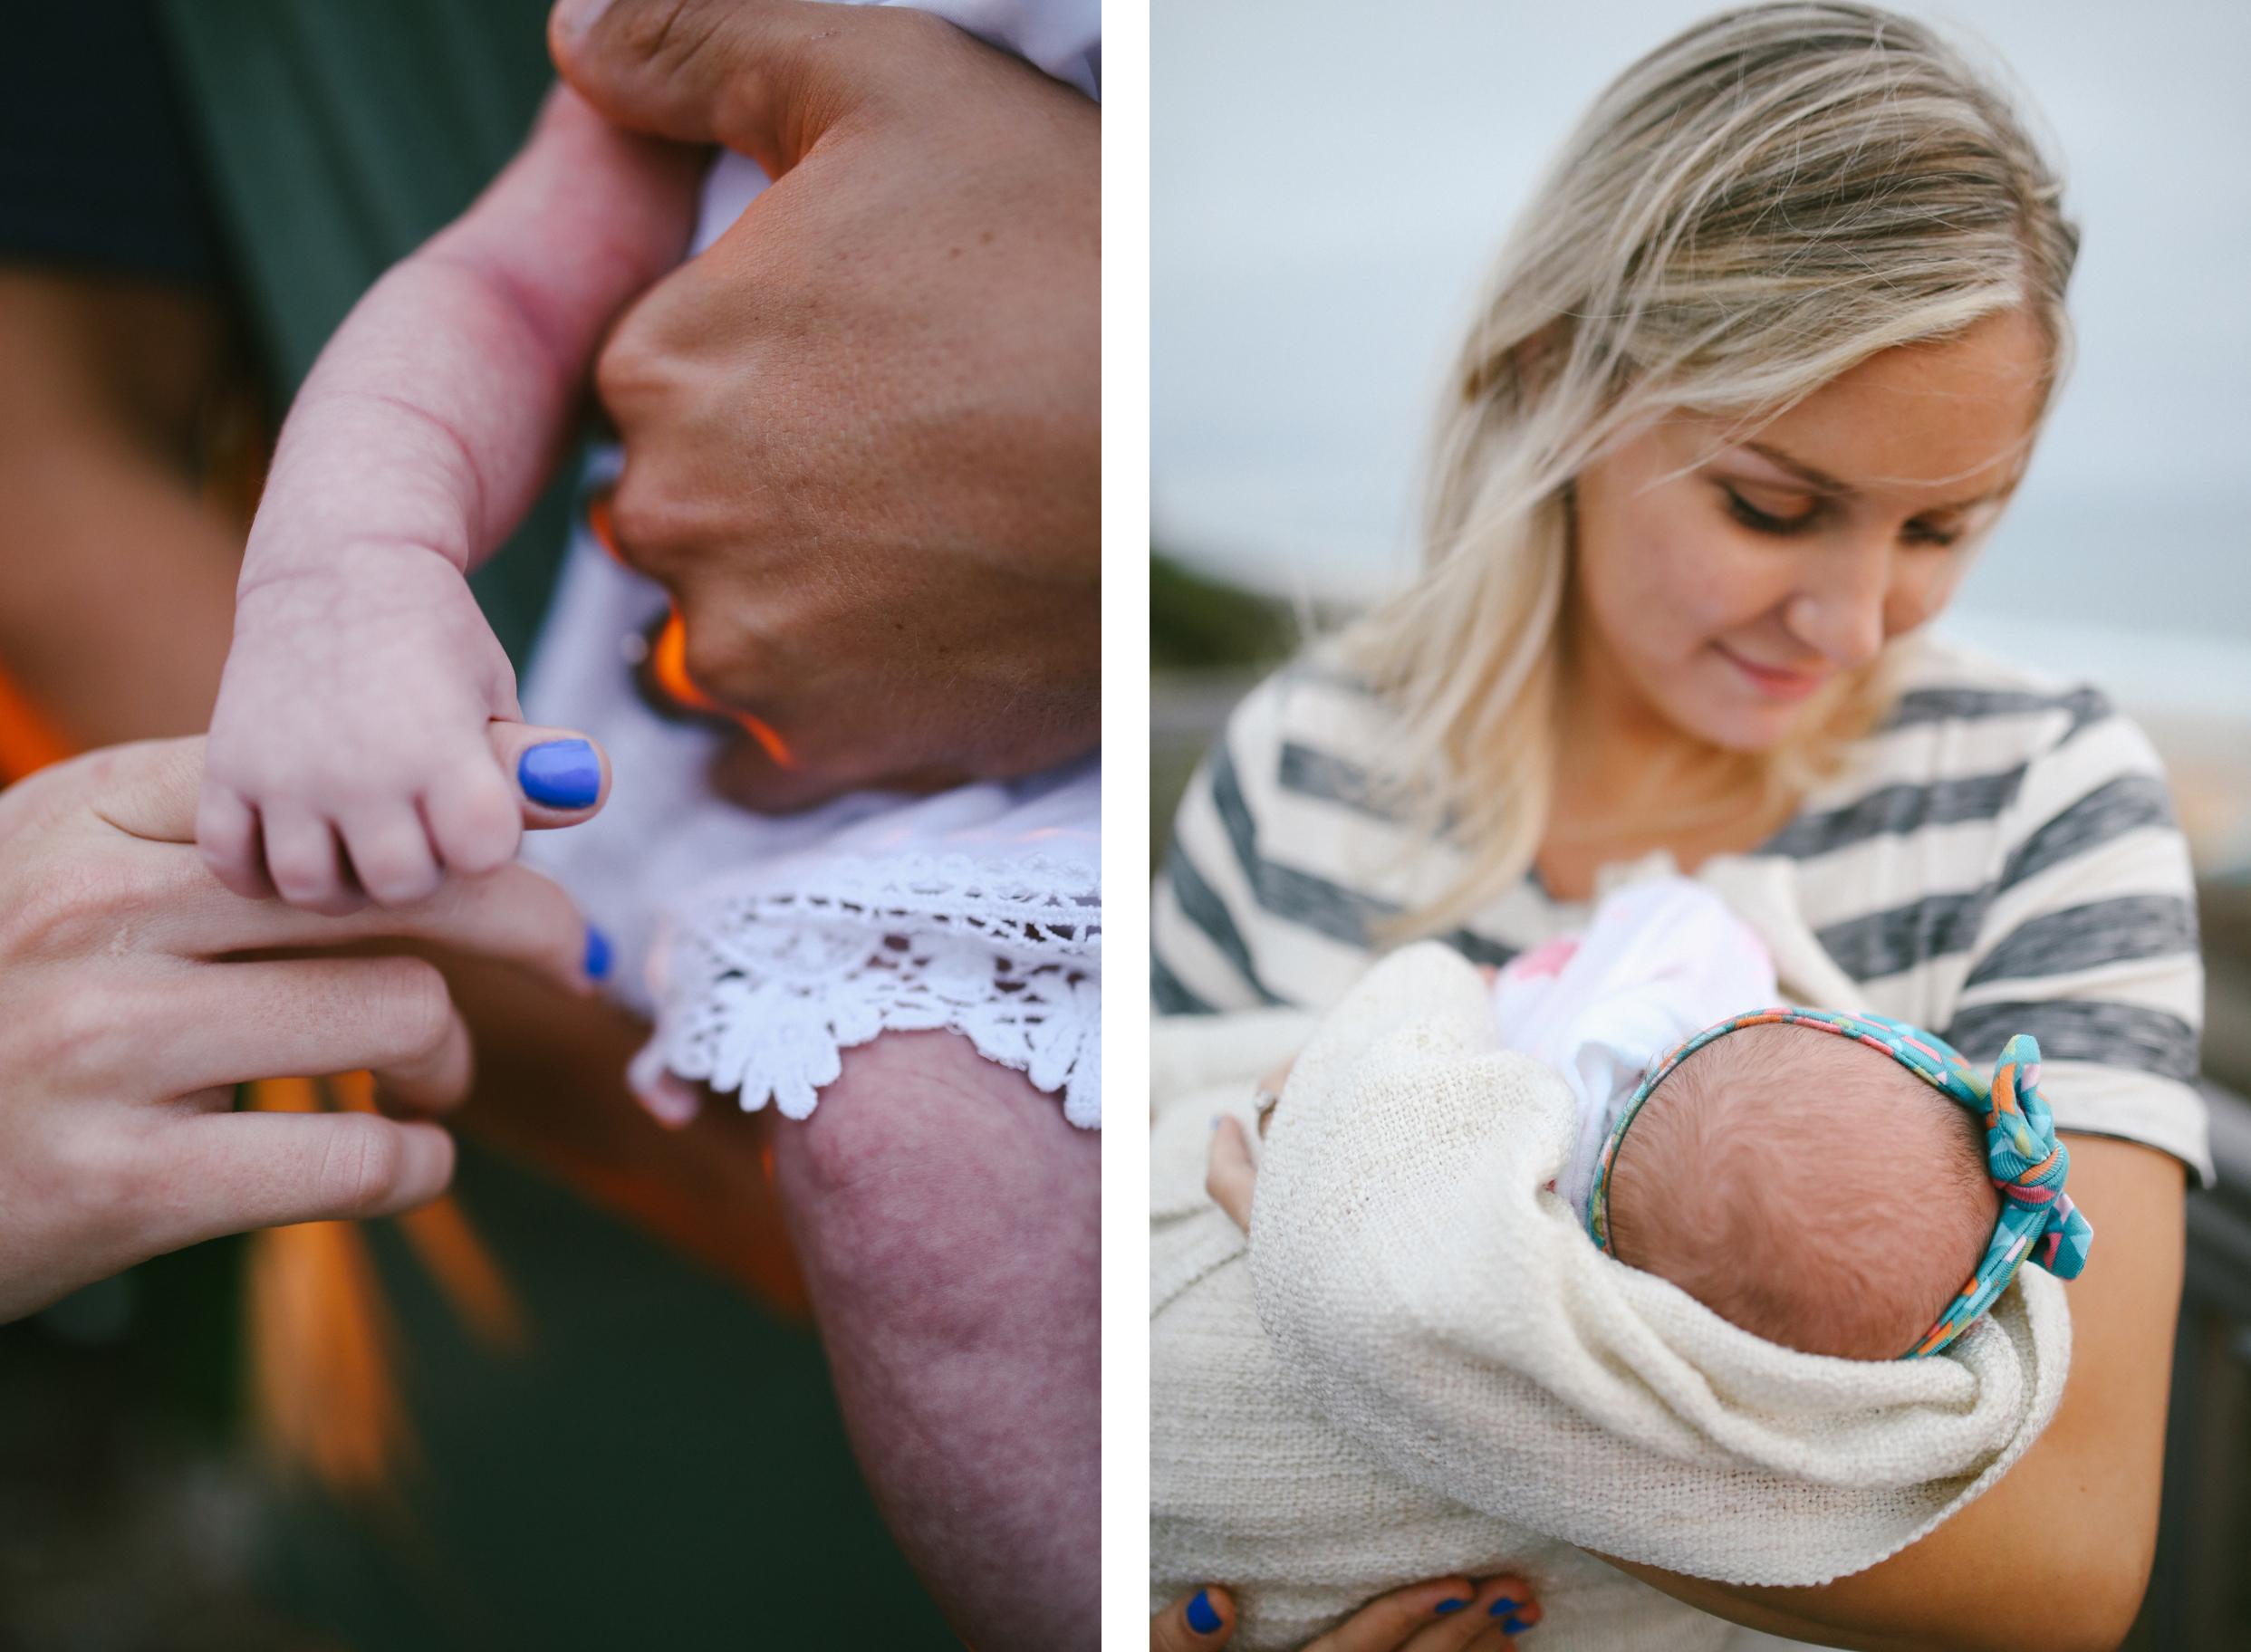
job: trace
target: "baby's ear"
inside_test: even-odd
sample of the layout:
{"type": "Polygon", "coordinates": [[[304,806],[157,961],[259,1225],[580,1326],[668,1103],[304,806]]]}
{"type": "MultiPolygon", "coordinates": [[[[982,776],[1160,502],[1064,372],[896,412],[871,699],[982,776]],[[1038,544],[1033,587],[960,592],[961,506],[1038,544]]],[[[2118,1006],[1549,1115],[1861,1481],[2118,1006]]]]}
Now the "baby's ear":
{"type": "Polygon", "coordinates": [[[524,825],[530,830],[551,829],[578,824],[599,812],[607,799],[611,775],[606,754],[591,739],[572,730],[538,727],[495,720],[487,727],[496,758],[513,779],[522,804],[524,825]]]}

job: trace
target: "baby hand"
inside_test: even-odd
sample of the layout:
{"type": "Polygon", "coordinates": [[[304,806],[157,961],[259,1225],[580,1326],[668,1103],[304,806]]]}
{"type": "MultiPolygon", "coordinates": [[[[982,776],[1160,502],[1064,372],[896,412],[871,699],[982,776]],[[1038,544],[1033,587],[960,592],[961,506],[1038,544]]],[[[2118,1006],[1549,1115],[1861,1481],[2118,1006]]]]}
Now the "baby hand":
{"type": "Polygon", "coordinates": [[[249,587],[242,594],[208,744],[197,835],[207,865],[231,891],[331,914],[351,911],[368,898],[390,907],[428,897],[449,872],[476,876],[513,860],[523,828],[573,824],[598,811],[608,785],[607,763],[591,741],[521,725],[512,670],[458,571],[436,552],[404,545],[350,550],[316,570],[249,587]]]}

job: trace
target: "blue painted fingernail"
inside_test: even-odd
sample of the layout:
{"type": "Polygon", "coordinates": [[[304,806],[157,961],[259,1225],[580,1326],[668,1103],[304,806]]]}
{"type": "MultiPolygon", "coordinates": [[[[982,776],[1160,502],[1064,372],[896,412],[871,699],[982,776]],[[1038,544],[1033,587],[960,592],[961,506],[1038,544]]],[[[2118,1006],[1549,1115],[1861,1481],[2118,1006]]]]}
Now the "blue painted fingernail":
{"type": "Polygon", "coordinates": [[[601,778],[601,763],[591,743],[582,738],[546,742],[525,749],[519,760],[519,782],[525,795],[536,803],[558,809],[577,809],[592,805],[600,795],[601,778]]]}
{"type": "Polygon", "coordinates": [[[1207,1635],[1218,1629],[1222,1623],[1221,1618],[1209,1600],[1207,1592],[1199,1590],[1188,1605],[1186,1611],[1187,1621],[1193,1631],[1200,1635],[1207,1635]]]}
{"type": "Polygon", "coordinates": [[[1455,1612],[1464,1609],[1468,1603],[1466,1599],[1450,1598],[1440,1601],[1434,1607],[1434,1611],[1440,1614],[1446,1614],[1455,1612]]]}
{"type": "Polygon", "coordinates": [[[1527,1631],[1532,1626],[1514,1615],[1505,1618],[1500,1626],[1505,1634],[1513,1638],[1527,1631]]]}
{"type": "Polygon", "coordinates": [[[606,978],[611,965],[611,946],[602,931],[590,924],[587,928],[584,972],[590,979],[599,981],[606,978]]]}
{"type": "Polygon", "coordinates": [[[1511,1598],[1504,1597],[1495,1600],[1488,1609],[1489,1615],[1497,1616],[1506,1613],[1514,1613],[1520,1609],[1523,1603],[1511,1598]]]}

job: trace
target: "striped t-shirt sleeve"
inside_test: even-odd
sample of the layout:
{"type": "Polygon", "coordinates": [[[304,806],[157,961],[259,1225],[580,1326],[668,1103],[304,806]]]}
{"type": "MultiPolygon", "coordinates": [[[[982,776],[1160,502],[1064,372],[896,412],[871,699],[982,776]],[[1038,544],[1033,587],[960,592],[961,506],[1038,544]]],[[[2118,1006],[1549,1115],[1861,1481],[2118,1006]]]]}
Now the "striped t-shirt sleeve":
{"type": "Polygon", "coordinates": [[[2032,1033],[2043,1052],[2043,1090],[2061,1129],[2134,1139],[2172,1154],[2212,1181],[2204,1100],[2196,1093],[2204,993],[2191,865],[2157,756],[2131,721],[2112,714],[2074,726],[2061,743],[2030,761],[2005,827],[2001,857],[1942,1033],[1974,1061],[1992,1061],[2013,1033],[2032,1033]]]}
{"type": "Polygon", "coordinates": [[[1306,773],[1306,757],[1327,757],[1297,739],[1298,725],[1310,722],[1352,749],[1380,716],[1363,692],[1301,664],[1265,681],[1242,703],[1193,779],[1176,819],[1173,843],[1152,898],[1153,995],[1160,1013],[1207,1013],[1284,1004],[1321,1009],[1340,997],[1369,965],[1375,932],[1402,908],[1402,893],[1384,877],[1431,850],[1367,803],[1358,765],[1336,756],[1317,773],[1306,773]]]}
{"type": "Polygon", "coordinates": [[[1800,896],[1817,941],[1882,1012],[1940,1032],[1975,1062],[1991,1062],[2012,1034],[2030,1033],[2041,1042],[2044,1094],[2063,1129],[2137,1140],[2171,1154],[2210,1178],[2206,1109],[2195,1089],[2203,994],[2190,864],[2158,757],[2141,733],[2095,689],[2042,689],[2006,667],[1934,648],[1925,682],[1909,692],[1887,726],[1865,742],[1849,784],[1814,801],[1764,850],[1796,861],[1800,896]]]}
{"type": "Polygon", "coordinates": [[[1282,1000],[1264,984],[1249,945],[1255,920],[1258,858],[1255,823],[1244,799],[1235,750],[1270,688],[1263,686],[1236,714],[1195,773],[1176,817],[1173,840],[1151,896],[1152,1004],[1159,1014],[1209,1013],[1275,1004],[1282,1000]]]}

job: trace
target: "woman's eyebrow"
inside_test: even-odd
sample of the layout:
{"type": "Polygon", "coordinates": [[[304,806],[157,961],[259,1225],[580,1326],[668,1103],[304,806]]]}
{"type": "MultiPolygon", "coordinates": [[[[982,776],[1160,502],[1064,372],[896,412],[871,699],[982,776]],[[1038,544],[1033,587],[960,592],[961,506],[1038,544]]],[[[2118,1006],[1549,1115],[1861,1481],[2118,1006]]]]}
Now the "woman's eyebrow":
{"type": "Polygon", "coordinates": [[[1820,469],[1765,443],[1750,440],[1738,444],[1740,447],[1752,451],[1824,495],[1849,495],[1857,491],[1850,485],[1833,477],[1820,469]]]}
{"type": "MultiPolygon", "coordinates": [[[[1827,496],[1852,496],[1858,492],[1852,485],[1833,477],[1818,468],[1767,444],[1748,439],[1736,446],[1754,452],[1805,484],[1812,490],[1827,496]]],[[[1922,514],[1928,515],[1972,511],[2007,496],[2016,484],[2014,477],[2001,485],[1972,498],[1948,502],[1930,508],[1922,514]]]]}

